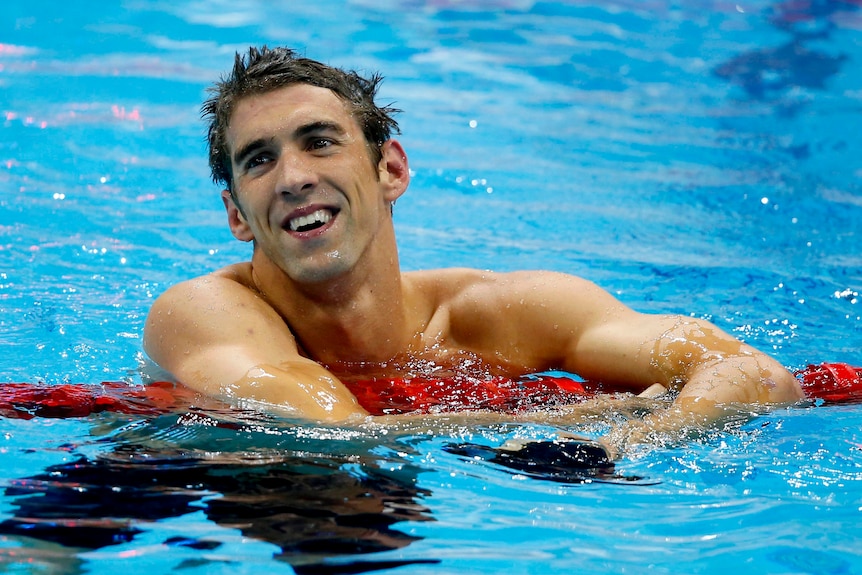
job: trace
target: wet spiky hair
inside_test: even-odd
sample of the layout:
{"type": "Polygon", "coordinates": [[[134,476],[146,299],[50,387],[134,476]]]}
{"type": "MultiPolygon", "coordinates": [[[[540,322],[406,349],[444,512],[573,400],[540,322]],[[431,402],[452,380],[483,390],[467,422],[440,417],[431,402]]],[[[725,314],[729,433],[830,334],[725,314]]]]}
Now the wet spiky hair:
{"type": "Polygon", "coordinates": [[[264,46],[260,48],[250,47],[247,54],[236,53],[233,71],[208,89],[210,96],[201,107],[202,116],[208,123],[209,162],[214,182],[222,185],[233,192],[230,156],[226,138],[229,121],[237,103],[244,97],[263,93],[292,84],[306,84],[328,89],[346,103],[363,132],[375,166],[382,157],[381,146],[395,133],[399,133],[398,123],[391,117],[400,110],[387,106],[379,107],[373,102],[383,78],[378,73],[365,78],[353,71],[347,71],[326,65],[314,60],[298,56],[294,50],[282,47],[270,48],[264,46]]]}

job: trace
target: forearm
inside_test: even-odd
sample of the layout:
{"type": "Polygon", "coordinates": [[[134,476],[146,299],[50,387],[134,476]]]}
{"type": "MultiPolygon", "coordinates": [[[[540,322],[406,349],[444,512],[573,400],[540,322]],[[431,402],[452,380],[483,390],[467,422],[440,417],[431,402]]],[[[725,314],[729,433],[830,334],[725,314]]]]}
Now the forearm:
{"type": "Polygon", "coordinates": [[[753,350],[745,354],[715,359],[695,365],[688,372],[683,386],[670,406],[650,413],[641,419],[633,419],[611,430],[605,439],[615,454],[621,454],[633,445],[643,443],[662,443],[679,441],[688,434],[698,432],[734,419],[750,417],[751,414],[795,403],[804,397],[798,382],[790,373],[769,357],[753,350]]]}
{"type": "Polygon", "coordinates": [[[184,365],[177,377],[183,384],[204,394],[236,404],[267,411],[287,417],[324,423],[338,423],[361,418],[367,415],[356,399],[334,375],[315,363],[304,360],[283,362],[277,366],[271,364],[259,363],[239,377],[229,375],[218,377],[212,373],[230,373],[230,368],[218,365],[218,358],[211,358],[193,365],[184,365]]]}
{"type": "Polygon", "coordinates": [[[703,416],[706,422],[710,422],[721,417],[723,406],[763,406],[768,407],[795,403],[804,397],[799,383],[794,376],[772,359],[756,350],[742,355],[731,356],[709,361],[697,366],[688,377],[675,402],[682,409],[703,416]]]}

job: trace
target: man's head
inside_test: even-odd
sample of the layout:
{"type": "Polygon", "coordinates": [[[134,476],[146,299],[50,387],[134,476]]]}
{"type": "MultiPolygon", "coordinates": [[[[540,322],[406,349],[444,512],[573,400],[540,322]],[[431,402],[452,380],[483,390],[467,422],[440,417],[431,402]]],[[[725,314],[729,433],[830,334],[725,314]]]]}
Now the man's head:
{"type": "Polygon", "coordinates": [[[298,57],[294,51],[286,48],[269,48],[265,46],[259,49],[254,47],[250,48],[247,55],[236,54],[234,67],[230,75],[218,82],[208,90],[211,96],[202,106],[202,116],[209,121],[208,136],[209,159],[213,180],[235,193],[233,187],[230,157],[227,142],[228,125],[237,102],[248,96],[263,93],[293,84],[307,84],[330,90],[344,102],[362,130],[373,161],[376,165],[381,159],[381,147],[390,137],[393,132],[398,133],[398,125],[391,115],[399,111],[390,107],[380,107],[375,104],[374,99],[382,77],[376,74],[366,79],[354,72],[338,69],[307,58],[298,57]]]}

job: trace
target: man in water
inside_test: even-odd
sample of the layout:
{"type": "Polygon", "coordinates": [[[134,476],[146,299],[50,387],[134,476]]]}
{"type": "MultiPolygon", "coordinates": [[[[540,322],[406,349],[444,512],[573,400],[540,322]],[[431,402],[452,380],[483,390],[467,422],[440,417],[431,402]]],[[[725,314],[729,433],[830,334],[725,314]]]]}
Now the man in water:
{"type": "Polygon", "coordinates": [[[804,397],[796,379],[774,360],[704,321],[685,317],[636,313],[584,278],[546,272],[498,273],[466,269],[400,272],[391,206],[407,190],[410,177],[406,153],[391,134],[398,131],[390,108],[375,106],[374,99],[381,77],[364,78],[296,55],[292,50],[263,48],[237,56],[232,73],[214,86],[202,112],[209,121],[209,158],[214,180],[224,186],[222,197],[231,231],[238,240],[253,243],[252,259],[170,287],[154,304],[145,326],[144,346],[148,355],[183,384],[208,395],[259,402],[290,416],[325,422],[345,422],[368,415],[342,381],[370,376],[401,377],[469,376],[466,381],[560,370],[639,395],[657,384],[677,394],[670,406],[613,431],[610,442],[618,447],[651,434],[718,422],[734,407],[789,405],[804,397]]]}

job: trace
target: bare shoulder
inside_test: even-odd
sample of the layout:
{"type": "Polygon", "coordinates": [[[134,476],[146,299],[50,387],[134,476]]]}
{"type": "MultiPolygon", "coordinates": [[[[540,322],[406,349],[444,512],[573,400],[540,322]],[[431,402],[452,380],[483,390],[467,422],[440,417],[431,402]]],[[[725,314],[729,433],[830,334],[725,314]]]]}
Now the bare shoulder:
{"type": "Polygon", "coordinates": [[[170,370],[169,365],[175,363],[178,355],[191,353],[198,349],[244,345],[257,339],[278,340],[287,345],[293,345],[293,337],[283,319],[253,288],[249,271],[240,264],[226,268],[176,284],[159,296],[150,309],[144,328],[144,347],[148,355],[163,367],[170,370]],[[184,342],[181,347],[176,342],[184,342]]]}
{"type": "Polygon", "coordinates": [[[534,270],[509,272],[504,273],[467,268],[452,268],[406,273],[413,284],[425,293],[432,294],[450,305],[489,306],[495,308],[501,304],[538,302],[561,298],[571,302],[590,301],[596,298],[612,300],[612,296],[592,282],[581,277],[555,272],[534,270]]]}
{"type": "Polygon", "coordinates": [[[224,385],[239,382],[256,366],[281,366],[302,361],[293,334],[282,317],[254,288],[250,266],[239,264],[179,283],[166,290],[153,304],[145,324],[143,346],[148,357],[177,380],[197,390],[219,395],[224,385]]]}
{"type": "Polygon", "coordinates": [[[158,297],[151,309],[150,314],[151,319],[163,313],[177,314],[181,317],[190,314],[207,314],[226,310],[232,305],[239,303],[252,304],[260,299],[252,286],[250,268],[240,263],[211,273],[175,284],[158,297]]]}
{"type": "Polygon", "coordinates": [[[403,275],[410,285],[425,295],[436,296],[448,299],[461,293],[472,286],[492,281],[492,277],[498,275],[493,272],[469,268],[444,268],[407,272],[403,275]]]}

